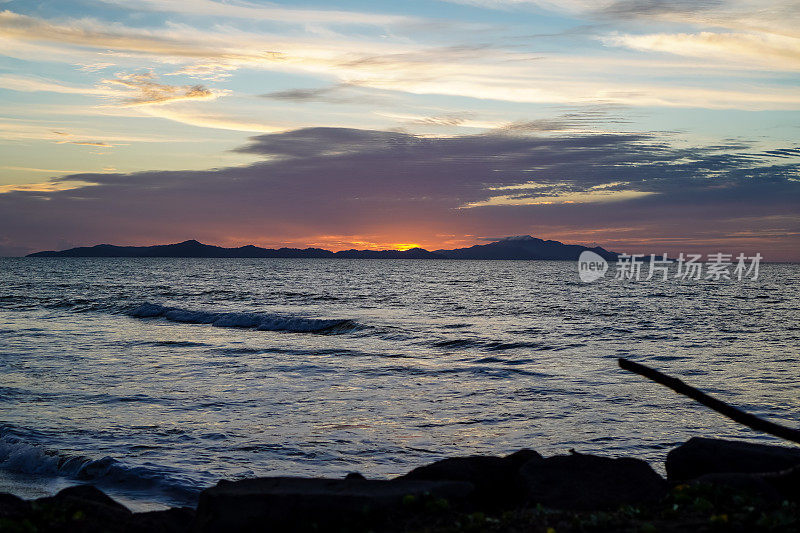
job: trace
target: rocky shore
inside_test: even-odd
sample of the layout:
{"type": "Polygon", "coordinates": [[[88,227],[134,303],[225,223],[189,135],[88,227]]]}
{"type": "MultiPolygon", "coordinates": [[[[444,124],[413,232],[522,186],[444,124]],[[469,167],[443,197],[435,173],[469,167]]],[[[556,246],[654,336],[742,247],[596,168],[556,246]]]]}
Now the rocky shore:
{"type": "Polygon", "coordinates": [[[693,438],[669,452],[666,463],[666,480],[643,461],[631,458],[613,458],[575,453],[545,457],[532,450],[521,450],[505,457],[479,456],[448,458],[413,470],[393,480],[369,480],[354,472],[343,479],[268,477],[231,482],[223,481],[201,493],[197,508],[175,508],[157,512],[133,513],[91,485],[70,487],[51,497],[28,501],[0,492],[0,532],[121,532],[163,533],[194,532],[430,532],[527,531],[549,533],[594,531],[667,532],[690,531],[800,531],[800,448],[756,444],[715,439],[693,438]]]}

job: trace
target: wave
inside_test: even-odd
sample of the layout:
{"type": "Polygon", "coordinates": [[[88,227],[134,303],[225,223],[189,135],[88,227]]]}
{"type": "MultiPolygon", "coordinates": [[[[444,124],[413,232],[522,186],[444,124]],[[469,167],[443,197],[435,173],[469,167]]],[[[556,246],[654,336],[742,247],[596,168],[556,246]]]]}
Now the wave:
{"type": "Polygon", "coordinates": [[[312,318],[263,313],[224,312],[198,311],[146,303],[136,307],[128,313],[131,317],[140,318],[162,318],[174,322],[196,324],[209,324],[218,327],[256,329],[270,331],[283,331],[303,333],[335,334],[346,333],[365,328],[361,324],[349,319],[330,319],[312,318]]]}
{"type": "Polygon", "coordinates": [[[100,300],[96,300],[84,298],[67,298],[57,297],[21,295],[4,295],[0,297],[0,308],[4,309],[19,310],[45,309],[54,310],[67,310],[78,313],[98,311],[113,311],[116,307],[116,301],[110,299],[100,300]]]}
{"type": "Polygon", "coordinates": [[[31,443],[18,436],[11,434],[0,435],[0,468],[16,473],[41,477],[61,477],[76,481],[93,483],[100,486],[131,491],[159,492],[174,502],[181,504],[191,503],[196,499],[202,487],[192,480],[182,479],[177,475],[173,477],[166,473],[169,469],[162,468],[154,469],[126,464],[111,457],[94,458],[62,452],[31,443]]]}
{"type": "Polygon", "coordinates": [[[543,343],[535,342],[505,342],[497,340],[486,340],[470,338],[460,338],[456,339],[446,339],[428,342],[428,344],[436,348],[453,349],[461,349],[474,348],[489,351],[502,351],[520,349],[530,349],[536,351],[543,351],[555,349],[557,348],[543,343]]]}

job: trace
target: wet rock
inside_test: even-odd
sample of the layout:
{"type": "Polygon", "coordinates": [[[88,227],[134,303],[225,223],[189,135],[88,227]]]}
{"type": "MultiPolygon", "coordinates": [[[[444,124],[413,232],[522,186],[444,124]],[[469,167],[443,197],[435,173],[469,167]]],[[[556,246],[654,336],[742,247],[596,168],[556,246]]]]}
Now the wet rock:
{"type": "Polygon", "coordinates": [[[666,468],[668,479],[673,482],[682,482],[691,480],[707,474],[724,473],[757,473],[782,471],[800,465],[800,448],[758,444],[748,442],[695,437],[667,453],[666,468]]]}
{"type": "Polygon", "coordinates": [[[764,475],[764,479],[771,485],[776,488],[781,497],[787,500],[791,500],[796,502],[800,502],[800,466],[795,466],[794,468],[764,475]]]}
{"type": "Polygon", "coordinates": [[[442,502],[446,505],[453,505],[466,500],[474,490],[473,484],[454,481],[327,479],[276,477],[243,480],[234,482],[221,482],[201,493],[195,525],[196,532],[258,531],[292,531],[358,531],[380,526],[396,514],[412,512],[422,502],[442,502]]]}
{"type": "Polygon", "coordinates": [[[549,457],[539,461],[529,461],[520,469],[520,475],[524,481],[528,504],[538,504],[558,509],[587,510],[613,508],[628,504],[637,504],[657,501],[665,495],[667,490],[667,483],[644,461],[631,458],[612,458],[574,453],[570,455],[549,457]]]}
{"type": "Polygon", "coordinates": [[[769,473],[764,475],[764,479],[777,490],[783,499],[800,502],[800,465],[790,469],[775,473],[769,473]]]}
{"type": "Polygon", "coordinates": [[[758,497],[768,502],[779,502],[784,500],[795,501],[800,501],[800,466],[778,472],[756,473],[722,473],[706,474],[697,478],[690,483],[695,484],[706,484],[724,486],[741,493],[747,493],[752,496],[758,497]]]}
{"type": "Polygon", "coordinates": [[[92,485],[78,485],[63,489],[53,496],[41,498],[34,501],[38,504],[58,504],[81,505],[89,507],[103,508],[103,509],[113,513],[132,514],[127,508],[107,495],[99,489],[92,485]]]}
{"type": "Polygon", "coordinates": [[[195,510],[187,507],[180,507],[157,511],[138,513],[133,514],[128,528],[125,533],[184,533],[190,531],[195,518],[195,510]]]}
{"type": "Polygon", "coordinates": [[[756,497],[771,502],[779,501],[781,499],[779,491],[769,483],[760,474],[735,473],[715,473],[711,474],[706,474],[695,479],[689,483],[693,485],[713,485],[726,487],[738,493],[744,493],[751,497],[756,497]]]}
{"type": "Polygon", "coordinates": [[[540,461],[543,457],[533,450],[521,450],[506,457],[486,456],[475,456],[448,458],[415,469],[397,479],[409,479],[437,481],[464,481],[476,486],[472,506],[478,508],[499,508],[512,506],[520,502],[520,488],[519,469],[529,461],[540,461]]]}
{"type": "Polygon", "coordinates": [[[131,511],[91,485],[81,485],[67,488],[53,496],[34,500],[31,505],[34,518],[41,525],[40,529],[47,531],[59,532],[63,531],[76,532],[124,532],[132,515],[131,511]]]}

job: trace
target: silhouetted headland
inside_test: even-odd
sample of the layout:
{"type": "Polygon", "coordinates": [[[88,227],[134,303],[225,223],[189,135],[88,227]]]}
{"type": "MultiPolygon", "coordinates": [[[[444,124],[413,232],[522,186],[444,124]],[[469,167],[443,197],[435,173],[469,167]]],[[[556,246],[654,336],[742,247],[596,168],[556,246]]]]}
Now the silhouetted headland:
{"type": "Polygon", "coordinates": [[[544,240],[527,235],[504,238],[487,244],[449,250],[430,251],[420,248],[413,248],[406,250],[345,250],[335,252],[319,248],[288,248],[270,249],[250,245],[234,248],[228,248],[204,244],[192,239],[176,244],[145,246],[119,246],[104,244],[88,247],[80,247],[59,251],[45,251],[29,254],[28,257],[162,257],[219,258],[292,258],[395,259],[460,259],[483,260],[577,260],[582,251],[589,250],[610,261],[615,261],[618,255],[599,246],[593,248],[551,240],[544,240]]]}

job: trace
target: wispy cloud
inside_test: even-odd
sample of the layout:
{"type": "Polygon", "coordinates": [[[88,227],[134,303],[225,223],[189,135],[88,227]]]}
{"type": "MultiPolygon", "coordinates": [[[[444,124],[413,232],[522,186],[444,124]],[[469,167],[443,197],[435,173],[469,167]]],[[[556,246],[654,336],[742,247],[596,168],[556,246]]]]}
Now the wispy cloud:
{"type": "Polygon", "coordinates": [[[366,91],[356,85],[341,83],[324,87],[308,88],[298,88],[276,91],[260,95],[265,98],[296,103],[322,102],[332,104],[385,105],[391,103],[393,99],[384,94],[379,95],[372,91],[366,91]]]}
{"type": "Polygon", "coordinates": [[[211,62],[205,63],[201,62],[195,64],[187,65],[173,72],[166,74],[173,76],[185,75],[189,77],[207,80],[216,80],[214,81],[224,80],[232,76],[235,71],[239,68],[237,65],[220,62],[211,62]]]}
{"type": "Polygon", "coordinates": [[[290,130],[290,126],[257,121],[252,118],[228,115],[221,113],[215,113],[193,108],[170,106],[159,106],[151,107],[142,107],[142,112],[150,116],[161,118],[197,127],[257,133],[266,133],[290,130]]]}
{"type": "Polygon", "coordinates": [[[661,23],[665,22],[683,24],[711,30],[725,29],[741,32],[763,33],[796,37],[800,36],[800,29],[793,22],[798,14],[798,6],[795,0],[773,0],[766,2],[759,0],[708,0],[704,1],[686,0],[675,1],[655,0],[617,0],[611,1],[603,0],[595,5],[594,12],[601,16],[618,19],[661,23]]]}
{"type": "Polygon", "coordinates": [[[101,142],[113,145],[132,143],[155,143],[184,142],[188,139],[167,135],[162,135],[155,133],[148,135],[142,135],[128,134],[87,127],[72,128],[68,131],[63,131],[64,124],[59,123],[57,119],[39,120],[30,119],[22,120],[8,119],[0,121],[0,138],[9,141],[21,141],[28,140],[51,141],[57,144],[67,144],[67,141],[78,143],[85,141],[92,142],[101,142]],[[95,140],[102,137],[102,141],[95,140]]]}
{"type": "MultiPolygon", "coordinates": [[[[420,95],[436,94],[523,103],[593,104],[600,102],[630,105],[765,109],[800,109],[800,94],[790,88],[744,83],[713,88],[707,82],[698,87],[661,80],[656,84],[642,74],[659,68],[659,63],[650,58],[606,65],[607,58],[558,56],[549,57],[491,46],[427,46],[398,41],[389,42],[369,41],[368,47],[362,39],[296,38],[249,34],[235,31],[212,32],[174,26],[168,30],[139,30],[113,25],[109,27],[84,19],[58,24],[6,11],[0,14],[0,34],[16,40],[66,44],[84,48],[91,47],[106,53],[143,55],[160,62],[207,69],[216,64],[225,72],[242,67],[297,72],[332,78],[345,85],[420,95]],[[605,66],[613,65],[618,73],[628,73],[628,79],[621,75],[609,76],[605,66]]],[[[700,62],[695,66],[698,83],[707,76],[708,66],[700,62]]],[[[201,89],[188,91],[191,98],[212,98],[211,94],[201,89]]],[[[304,92],[277,96],[303,98],[304,92]]]]}
{"type": "Polygon", "coordinates": [[[47,169],[26,167],[14,166],[0,166],[0,169],[7,170],[13,170],[27,172],[31,172],[53,174],[63,174],[70,173],[75,174],[81,172],[76,170],[54,169],[47,169]]]}
{"type": "Polygon", "coordinates": [[[499,121],[493,121],[477,118],[474,113],[466,112],[454,112],[429,116],[412,114],[384,112],[378,112],[377,115],[398,120],[403,126],[424,126],[445,127],[449,128],[454,127],[458,127],[480,129],[492,129],[504,127],[507,123],[499,121]]]}
{"type": "Polygon", "coordinates": [[[102,96],[113,96],[119,94],[119,91],[112,91],[107,88],[97,87],[86,87],[70,85],[54,80],[38,77],[4,74],[0,76],[0,88],[23,92],[51,92],[65,94],[72,94],[102,96]]]}
{"type": "Polygon", "coordinates": [[[741,62],[764,69],[796,70],[800,61],[800,29],[794,22],[800,15],[800,8],[794,0],[774,0],[768,3],[758,0],[565,0],[556,2],[551,0],[453,0],[489,8],[516,9],[535,6],[539,8],[582,15],[605,23],[638,21],[645,23],[665,23],[678,24],[702,30],[689,32],[632,34],[621,32],[604,37],[605,42],[645,51],[656,51],[714,60],[727,64],[741,62]]]}
{"type": "Polygon", "coordinates": [[[711,58],[724,62],[744,62],[752,68],[793,71],[800,70],[800,38],[771,34],[757,34],[700,32],[693,34],[684,33],[670,34],[666,33],[641,35],[619,34],[602,37],[603,42],[610,45],[622,46],[641,51],[654,51],[699,58],[711,58]]]}
{"type": "Polygon", "coordinates": [[[127,106],[159,105],[188,100],[212,100],[229,93],[229,91],[209,89],[201,85],[169,85],[156,82],[156,75],[149,73],[121,73],[112,78],[102,80],[97,86],[92,87],[69,85],[51,79],[14,75],[0,75],[0,88],[24,92],[52,92],[56,93],[106,97],[116,100],[116,105],[127,106]]]}
{"type": "Polygon", "coordinates": [[[71,144],[84,146],[103,147],[113,147],[119,145],[104,142],[100,141],[73,141],[65,140],[63,141],[56,141],[57,144],[71,144]]]}
{"type": "MultiPolygon", "coordinates": [[[[372,25],[383,26],[423,22],[421,18],[409,16],[338,10],[300,9],[285,8],[274,5],[266,5],[243,1],[223,2],[208,0],[139,0],[136,7],[143,10],[232,18],[271,21],[304,25],[309,24],[354,25],[372,25]]],[[[130,8],[130,2],[125,0],[99,0],[105,3],[130,8]]]]}
{"type": "Polygon", "coordinates": [[[105,62],[97,62],[95,63],[80,63],[76,64],[79,70],[85,72],[97,72],[115,66],[115,63],[105,62]]]}
{"type": "Polygon", "coordinates": [[[6,194],[18,192],[30,194],[34,198],[48,198],[45,196],[41,196],[40,193],[48,193],[72,190],[93,186],[90,183],[77,181],[65,182],[57,182],[49,181],[49,182],[26,184],[18,184],[0,185],[0,194],[6,194]]]}
{"type": "Polygon", "coordinates": [[[213,100],[229,91],[212,91],[201,85],[185,86],[176,86],[157,83],[153,73],[134,73],[132,74],[118,74],[115,78],[103,80],[104,84],[123,87],[133,95],[124,98],[119,104],[125,106],[140,106],[159,105],[188,100],[213,100]]]}
{"type": "Polygon", "coordinates": [[[460,207],[467,208],[498,206],[524,206],[597,203],[614,203],[643,197],[658,193],[651,191],[646,191],[623,188],[631,183],[614,182],[592,186],[583,191],[558,191],[561,185],[544,186],[535,182],[516,186],[491,188],[491,190],[505,190],[514,189],[519,192],[512,194],[503,194],[491,197],[485,200],[469,203],[460,207]],[[520,194],[527,189],[528,194],[520,194]],[[540,193],[536,190],[544,190],[540,193]]]}

